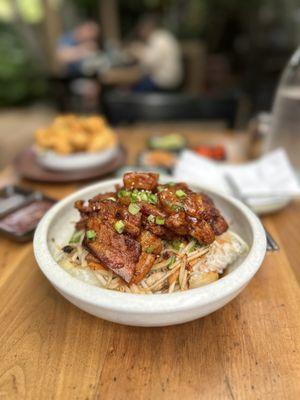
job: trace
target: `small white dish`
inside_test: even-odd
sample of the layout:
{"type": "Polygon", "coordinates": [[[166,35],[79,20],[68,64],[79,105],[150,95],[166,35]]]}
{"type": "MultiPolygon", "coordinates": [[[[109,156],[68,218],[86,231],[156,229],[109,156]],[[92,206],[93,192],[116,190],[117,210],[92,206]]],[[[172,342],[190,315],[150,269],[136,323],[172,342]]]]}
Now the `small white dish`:
{"type": "Polygon", "coordinates": [[[116,155],[118,151],[118,147],[116,146],[105,150],[93,153],[81,152],[68,155],[62,155],[50,150],[44,151],[39,150],[35,149],[37,156],[37,160],[40,165],[50,170],[61,171],[71,171],[79,169],[86,169],[99,166],[99,167],[113,159],[116,155]]]}
{"type": "Polygon", "coordinates": [[[279,211],[283,209],[290,203],[292,199],[289,197],[281,197],[283,198],[278,198],[264,203],[258,204],[254,204],[252,208],[259,215],[264,215],[274,213],[279,211]]]}
{"type": "Polygon", "coordinates": [[[39,224],[34,237],[34,254],[41,271],[57,290],[72,303],[81,309],[91,314],[104,319],[122,324],[138,326],[162,326],[182,323],[199,318],[211,313],[225,305],[240,293],[258,270],[264,258],[266,249],[266,240],[264,231],[259,220],[247,207],[237,200],[206,189],[197,184],[190,184],[194,190],[204,191],[210,195],[229,222],[231,229],[241,236],[247,243],[249,247],[249,252],[243,255],[231,266],[227,270],[227,274],[217,281],[199,288],[170,294],[153,294],[148,295],[124,293],[100,288],[81,281],[68,274],[54,259],[55,245],[51,238],[55,238],[57,244],[63,245],[68,241],[74,228],[71,222],[78,220],[78,214],[73,205],[77,199],[88,199],[99,193],[113,190],[116,183],[120,183],[119,179],[95,184],[72,194],[52,207],[43,218],[39,224]]]}

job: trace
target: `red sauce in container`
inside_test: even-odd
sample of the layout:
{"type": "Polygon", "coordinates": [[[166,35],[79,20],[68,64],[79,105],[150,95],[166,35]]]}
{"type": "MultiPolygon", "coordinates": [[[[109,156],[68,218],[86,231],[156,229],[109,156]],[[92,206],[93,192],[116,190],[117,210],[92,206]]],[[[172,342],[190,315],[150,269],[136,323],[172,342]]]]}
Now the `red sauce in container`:
{"type": "Polygon", "coordinates": [[[22,235],[35,229],[38,223],[43,216],[54,203],[45,199],[40,200],[34,200],[30,203],[19,209],[15,211],[10,213],[0,220],[0,228],[8,232],[13,234],[22,235]]]}

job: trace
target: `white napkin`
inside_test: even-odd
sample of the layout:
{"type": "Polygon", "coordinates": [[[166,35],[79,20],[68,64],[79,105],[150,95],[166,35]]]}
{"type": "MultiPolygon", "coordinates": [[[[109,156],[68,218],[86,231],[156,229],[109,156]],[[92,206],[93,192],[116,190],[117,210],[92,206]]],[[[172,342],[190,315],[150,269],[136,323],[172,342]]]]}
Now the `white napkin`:
{"type": "Polygon", "coordinates": [[[250,204],[254,206],[265,205],[281,199],[287,199],[296,196],[300,196],[300,186],[295,173],[290,163],[286,153],[283,149],[278,149],[265,155],[258,160],[249,162],[242,165],[231,165],[223,163],[221,164],[208,159],[186,149],[181,155],[176,165],[174,172],[175,179],[196,181],[209,188],[230,194],[231,191],[224,177],[225,174],[229,175],[238,188],[242,196],[245,196],[250,204]]]}

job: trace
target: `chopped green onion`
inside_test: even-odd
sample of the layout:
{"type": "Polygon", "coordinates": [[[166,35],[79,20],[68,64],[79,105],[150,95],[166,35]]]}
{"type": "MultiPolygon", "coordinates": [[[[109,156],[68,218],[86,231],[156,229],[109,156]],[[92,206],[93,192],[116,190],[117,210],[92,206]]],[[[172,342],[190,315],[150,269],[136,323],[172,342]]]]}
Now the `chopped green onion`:
{"type": "Polygon", "coordinates": [[[137,202],[138,199],[139,201],[138,194],[136,192],[132,192],[134,193],[131,193],[130,198],[131,196],[131,201],[133,202],[137,202]]]}
{"type": "Polygon", "coordinates": [[[175,183],[173,182],[168,182],[167,185],[173,187],[171,186],[175,186],[175,183]]]}
{"type": "Polygon", "coordinates": [[[155,194],[150,194],[149,197],[149,202],[152,204],[157,204],[157,195],[155,194]]]}
{"type": "Polygon", "coordinates": [[[155,221],[157,225],[164,225],[165,223],[165,219],[160,217],[156,217],[156,220],[155,221]]]}
{"type": "Polygon", "coordinates": [[[149,254],[153,253],[154,247],[155,246],[150,245],[152,246],[147,247],[145,251],[146,251],[147,254],[149,254]]]}
{"type": "Polygon", "coordinates": [[[96,236],[96,232],[93,230],[89,230],[86,232],[86,236],[88,240],[93,240],[96,236]]]}
{"type": "Polygon", "coordinates": [[[113,197],[110,197],[106,198],[106,200],[110,200],[114,202],[116,202],[116,199],[113,197]]]}
{"type": "Polygon", "coordinates": [[[124,231],[125,224],[124,223],[122,220],[118,220],[115,224],[114,226],[116,231],[120,234],[124,231]]]}
{"type": "Polygon", "coordinates": [[[190,253],[194,251],[199,247],[199,243],[198,242],[194,242],[190,249],[189,248],[189,253],[190,253]]]}
{"type": "Polygon", "coordinates": [[[125,189],[121,189],[118,193],[118,197],[126,197],[130,195],[130,191],[128,191],[125,189]]]}
{"type": "Polygon", "coordinates": [[[129,213],[131,213],[133,215],[139,214],[137,213],[140,211],[140,207],[139,205],[134,203],[130,203],[129,207],[128,208],[129,213]]]}
{"type": "Polygon", "coordinates": [[[141,202],[142,201],[147,202],[149,201],[148,194],[146,192],[142,192],[140,195],[141,202]]]}
{"type": "Polygon", "coordinates": [[[171,207],[172,210],[177,212],[182,211],[184,210],[184,206],[179,204],[172,204],[171,207]]]}
{"type": "Polygon", "coordinates": [[[75,231],[70,239],[69,243],[71,244],[72,243],[79,243],[83,233],[83,231],[79,231],[75,230],[75,231]]]}
{"type": "Polygon", "coordinates": [[[185,192],[182,190],[180,189],[175,192],[175,193],[178,198],[182,198],[187,196],[185,192]]]}
{"type": "Polygon", "coordinates": [[[162,192],[164,189],[160,184],[157,188],[158,192],[162,192]]]}
{"type": "Polygon", "coordinates": [[[175,240],[172,242],[172,246],[175,250],[179,251],[182,246],[182,244],[179,240],[175,240]]]}
{"type": "Polygon", "coordinates": [[[168,261],[167,268],[169,268],[173,265],[176,260],[176,256],[174,255],[172,255],[169,259],[168,261]]]}
{"type": "Polygon", "coordinates": [[[148,222],[153,223],[155,222],[155,216],[151,214],[151,216],[150,214],[147,218],[148,222]]]}

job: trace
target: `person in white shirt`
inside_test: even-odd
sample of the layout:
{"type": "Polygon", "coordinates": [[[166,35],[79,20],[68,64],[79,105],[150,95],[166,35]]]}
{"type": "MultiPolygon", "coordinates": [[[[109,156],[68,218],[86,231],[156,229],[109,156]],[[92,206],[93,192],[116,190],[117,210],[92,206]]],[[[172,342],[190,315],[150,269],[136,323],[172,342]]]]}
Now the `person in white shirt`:
{"type": "Polygon", "coordinates": [[[180,46],[176,38],[167,30],[159,27],[156,17],[151,15],[142,18],[137,27],[137,33],[139,38],[142,42],[131,45],[131,53],[135,56],[139,63],[142,71],[142,78],[133,86],[133,91],[140,92],[166,91],[176,89],[182,81],[182,58],[180,46]]]}

